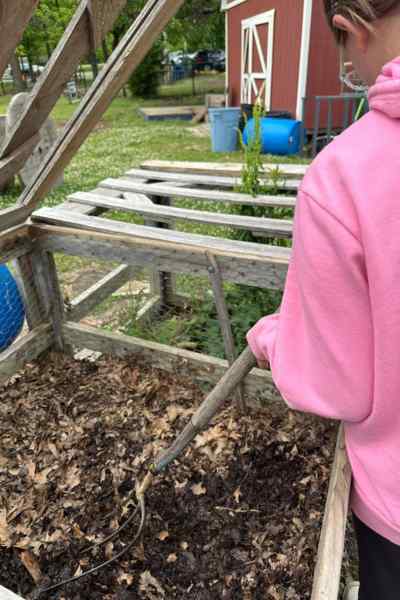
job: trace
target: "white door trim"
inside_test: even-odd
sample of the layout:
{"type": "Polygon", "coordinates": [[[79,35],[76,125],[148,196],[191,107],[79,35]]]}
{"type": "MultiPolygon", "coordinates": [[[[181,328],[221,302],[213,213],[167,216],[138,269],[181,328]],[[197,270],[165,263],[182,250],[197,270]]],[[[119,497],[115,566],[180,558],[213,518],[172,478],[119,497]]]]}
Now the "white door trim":
{"type": "Polygon", "coordinates": [[[250,99],[252,95],[252,91],[257,92],[256,80],[266,80],[264,101],[266,110],[270,110],[272,93],[272,78],[274,35],[275,8],[242,21],[241,34],[241,101],[244,103],[251,103],[250,99]],[[257,30],[257,25],[268,25],[268,37],[266,53],[267,59],[265,63],[265,58],[257,30]],[[253,72],[253,53],[255,47],[260,57],[260,61],[263,71],[258,73],[253,72]]]}
{"type": "Polygon", "coordinates": [[[226,0],[222,0],[221,5],[221,9],[222,11],[226,11],[247,1],[248,0],[231,0],[233,1],[226,0]]]}
{"type": "Polygon", "coordinates": [[[312,15],[313,5],[313,0],[303,0],[303,16],[302,31],[298,80],[297,100],[296,109],[296,118],[301,121],[302,117],[303,99],[306,96],[307,88],[309,65],[309,60],[311,36],[312,15]]]}

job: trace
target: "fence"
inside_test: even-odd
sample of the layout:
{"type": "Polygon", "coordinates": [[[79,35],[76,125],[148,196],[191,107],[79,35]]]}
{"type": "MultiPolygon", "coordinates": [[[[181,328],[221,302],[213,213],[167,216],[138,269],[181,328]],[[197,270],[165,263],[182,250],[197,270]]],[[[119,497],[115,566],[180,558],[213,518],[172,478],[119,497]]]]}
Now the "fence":
{"type": "MultiPolygon", "coordinates": [[[[361,93],[346,93],[339,95],[333,95],[315,96],[312,100],[314,101],[313,110],[313,126],[311,132],[311,156],[312,158],[338,135],[353,123],[368,107],[365,94],[361,93]]],[[[309,98],[304,98],[303,103],[302,118],[303,122],[307,124],[308,118],[307,112],[311,106],[309,98]]]]}

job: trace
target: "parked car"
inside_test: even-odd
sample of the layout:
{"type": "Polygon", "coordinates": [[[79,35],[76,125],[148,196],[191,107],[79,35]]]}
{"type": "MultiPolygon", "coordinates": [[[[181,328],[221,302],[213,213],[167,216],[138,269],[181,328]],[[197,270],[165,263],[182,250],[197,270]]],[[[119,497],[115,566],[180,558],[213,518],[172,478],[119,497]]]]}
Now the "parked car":
{"type": "Polygon", "coordinates": [[[213,51],[212,56],[213,68],[216,70],[220,72],[224,72],[226,69],[226,58],[225,51],[222,50],[218,50],[214,52],[213,51]]]}
{"type": "Polygon", "coordinates": [[[168,54],[167,61],[169,64],[174,65],[179,65],[177,66],[185,65],[189,63],[192,63],[192,60],[191,55],[188,54],[183,51],[176,51],[168,54]]]}
{"type": "Polygon", "coordinates": [[[200,50],[195,54],[194,61],[194,67],[196,71],[212,70],[216,70],[221,71],[225,70],[225,52],[221,50],[200,50]]]}

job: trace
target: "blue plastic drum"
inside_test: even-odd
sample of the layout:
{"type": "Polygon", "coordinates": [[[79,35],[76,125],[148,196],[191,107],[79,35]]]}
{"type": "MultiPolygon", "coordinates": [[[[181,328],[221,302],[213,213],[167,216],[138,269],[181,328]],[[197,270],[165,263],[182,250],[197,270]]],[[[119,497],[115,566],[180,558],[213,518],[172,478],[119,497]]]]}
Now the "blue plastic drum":
{"type": "MultiPolygon", "coordinates": [[[[287,155],[297,154],[301,150],[302,134],[302,129],[303,125],[301,121],[286,119],[272,118],[266,117],[261,119],[261,131],[262,151],[264,154],[287,155]]],[[[246,145],[249,139],[253,138],[255,134],[255,123],[253,118],[246,125],[243,135],[243,140],[246,145]]]]}
{"type": "Polygon", "coordinates": [[[5,265],[0,265],[0,352],[9,347],[18,336],[23,326],[25,315],[24,305],[16,282],[9,270],[5,265]]]}

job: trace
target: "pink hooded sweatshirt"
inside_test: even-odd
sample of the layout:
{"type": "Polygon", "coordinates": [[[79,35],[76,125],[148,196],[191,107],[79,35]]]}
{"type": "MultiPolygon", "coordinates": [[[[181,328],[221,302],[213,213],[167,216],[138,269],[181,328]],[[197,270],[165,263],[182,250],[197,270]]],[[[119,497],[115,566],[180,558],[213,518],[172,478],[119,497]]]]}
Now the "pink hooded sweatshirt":
{"type": "Polygon", "coordinates": [[[352,507],[357,516],[371,529],[400,546],[400,57],[385,66],[369,94],[370,112],[331,143],[317,158],[307,172],[299,192],[295,217],[293,250],[280,312],[262,319],[248,333],[247,340],[256,357],[269,361],[274,381],[288,405],[294,409],[344,421],[347,449],[354,476],[352,507]]]}

